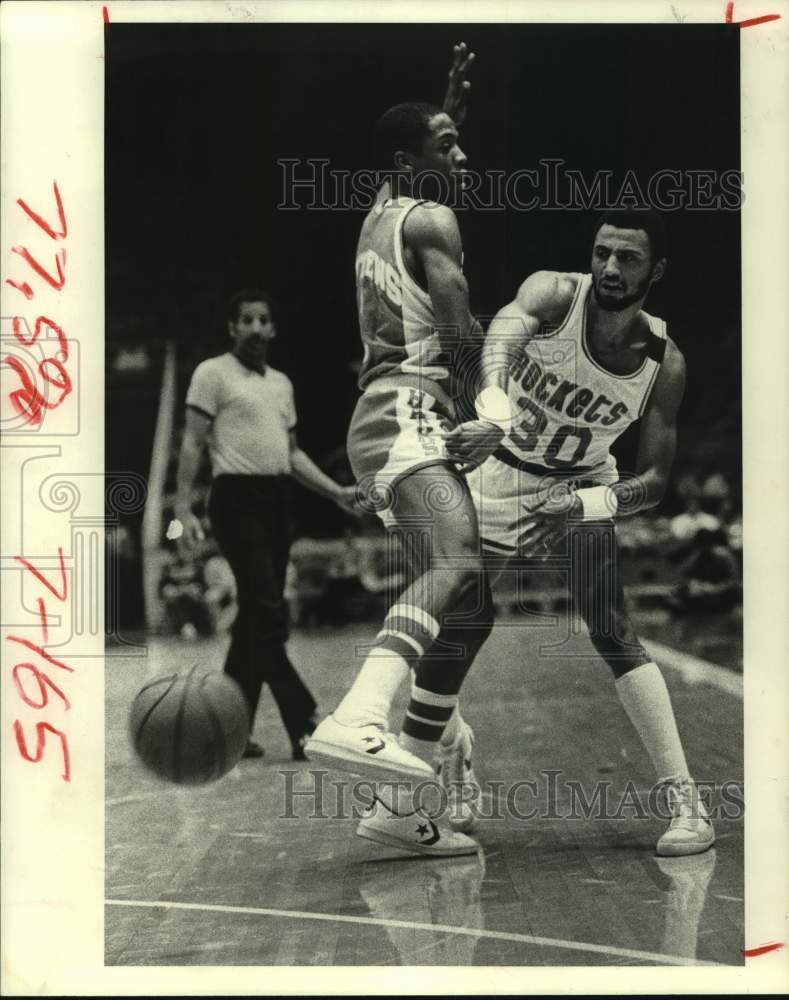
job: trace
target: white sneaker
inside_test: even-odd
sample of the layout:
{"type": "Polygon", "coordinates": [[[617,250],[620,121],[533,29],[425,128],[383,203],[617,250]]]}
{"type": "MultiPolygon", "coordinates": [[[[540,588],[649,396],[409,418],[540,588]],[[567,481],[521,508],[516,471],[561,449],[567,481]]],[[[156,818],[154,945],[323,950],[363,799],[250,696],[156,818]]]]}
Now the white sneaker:
{"type": "Polygon", "coordinates": [[[341,725],[330,714],[316,728],[304,745],[304,753],[311,762],[323,764],[358,775],[378,780],[410,778],[430,779],[434,777],[433,771],[427,763],[400,747],[395,736],[372,724],[358,727],[341,725]]]}
{"type": "Polygon", "coordinates": [[[656,849],[657,855],[673,857],[697,854],[707,850],[714,844],[715,838],[714,829],[701,800],[695,783],[688,779],[669,782],[666,786],[666,793],[672,817],[669,827],[659,840],[656,849]]]}
{"type": "Polygon", "coordinates": [[[448,800],[447,818],[454,831],[468,832],[472,830],[476,821],[475,804],[480,800],[481,790],[474,773],[472,762],[474,735],[472,728],[461,718],[459,733],[453,743],[447,746],[440,744],[437,753],[436,772],[447,792],[448,800]]]}
{"type": "Polygon", "coordinates": [[[476,854],[480,845],[464,834],[440,827],[421,808],[402,814],[396,813],[377,797],[356,829],[358,836],[386,846],[418,854],[441,857],[476,854]]]}

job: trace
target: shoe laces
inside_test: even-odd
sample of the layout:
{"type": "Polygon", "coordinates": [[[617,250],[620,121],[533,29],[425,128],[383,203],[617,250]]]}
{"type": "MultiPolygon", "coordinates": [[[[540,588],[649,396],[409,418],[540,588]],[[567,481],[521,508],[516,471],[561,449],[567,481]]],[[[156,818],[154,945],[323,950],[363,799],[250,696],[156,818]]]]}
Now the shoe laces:
{"type": "Polygon", "coordinates": [[[707,821],[707,817],[697,789],[694,783],[687,779],[668,782],[665,788],[666,799],[672,815],[672,823],[679,822],[707,821]]]}
{"type": "Polygon", "coordinates": [[[448,746],[440,748],[439,759],[440,772],[443,780],[447,787],[466,783],[471,769],[466,767],[467,748],[470,757],[471,745],[470,739],[466,739],[466,734],[462,731],[453,743],[448,746]]]}

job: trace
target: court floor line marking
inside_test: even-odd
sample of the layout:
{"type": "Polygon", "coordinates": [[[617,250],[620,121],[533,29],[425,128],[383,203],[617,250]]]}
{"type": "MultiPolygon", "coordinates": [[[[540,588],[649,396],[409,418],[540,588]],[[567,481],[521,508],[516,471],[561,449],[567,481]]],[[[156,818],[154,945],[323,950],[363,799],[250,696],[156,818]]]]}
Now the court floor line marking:
{"type": "Polygon", "coordinates": [[[642,639],[642,644],[659,665],[673,669],[680,673],[684,681],[692,686],[706,683],[742,700],[743,696],[743,680],[741,675],[705,660],[680,651],[654,640],[642,639]]]}
{"type": "Polygon", "coordinates": [[[359,916],[321,913],[305,911],[168,901],[122,900],[105,899],[105,905],[133,908],[174,909],[203,912],[250,915],[255,916],[348,923],[452,934],[464,936],[515,942],[524,944],[595,953],[662,964],[684,966],[719,966],[720,963],[645,951],[589,943],[477,928],[359,916]]]}

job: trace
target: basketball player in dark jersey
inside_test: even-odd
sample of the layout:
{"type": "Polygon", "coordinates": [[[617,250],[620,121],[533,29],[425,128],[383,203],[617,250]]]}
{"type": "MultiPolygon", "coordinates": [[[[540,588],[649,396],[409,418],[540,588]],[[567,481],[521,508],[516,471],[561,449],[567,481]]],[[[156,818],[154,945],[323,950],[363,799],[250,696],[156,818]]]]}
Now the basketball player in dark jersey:
{"type": "MultiPolygon", "coordinates": [[[[457,46],[447,102],[455,117],[429,103],[401,104],[388,110],[377,123],[375,137],[380,166],[391,174],[362,227],[356,254],[357,303],[364,355],[359,382],[362,393],[349,427],[348,454],[361,491],[374,503],[386,527],[400,536],[409,564],[409,585],[390,609],[374,645],[345,698],[314,732],[305,748],[310,759],[376,778],[433,779],[436,757],[445,775],[457,759],[469,759],[472,735],[456,711],[458,692],[473,656],[458,658],[459,647],[477,652],[490,630],[490,593],[482,563],[476,515],[467,484],[444,445],[445,432],[456,424],[452,377],[454,357],[473,329],[458,223],[450,207],[420,198],[419,185],[430,174],[447,187],[462,174],[467,159],[458,142],[457,124],[463,117],[467,82],[464,78],[473,56],[457,46]],[[414,675],[407,717],[399,740],[388,732],[388,715],[394,695],[413,667],[414,675]],[[464,620],[461,626],[444,622],[449,612],[464,620]]],[[[477,844],[461,832],[440,828],[425,816],[412,812],[409,795],[377,803],[358,829],[361,836],[428,854],[450,855],[476,852],[477,844]]]]}
{"type": "Polygon", "coordinates": [[[604,214],[595,230],[590,274],[538,272],[523,282],[514,301],[500,311],[491,323],[483,347],[480,410],[488,421],[464,424],[445,435],[449,454],[464,462],[479,520],[483,551],[496,556],[548,556],[569,570],[570,591],[595,647],[614,673],[616,691],[666,789],[673,819],[658,844],[659,855],[685,855],[707,850],[714,841],[714,833],[689,772],[662,673],[639,642],[625,605],[614,530],[615,518],[656,506],[664,495],[675,453],[677,413],[685,386],[685,362],[677,346],[667,335],[665,322],[643,311],[644,298],[666,268],[666,234],[661,218],[653,211],[621,211],[604,214]],[[609,446],[636,419],[641,419],[636,476],[621,479],[609,446]]]}

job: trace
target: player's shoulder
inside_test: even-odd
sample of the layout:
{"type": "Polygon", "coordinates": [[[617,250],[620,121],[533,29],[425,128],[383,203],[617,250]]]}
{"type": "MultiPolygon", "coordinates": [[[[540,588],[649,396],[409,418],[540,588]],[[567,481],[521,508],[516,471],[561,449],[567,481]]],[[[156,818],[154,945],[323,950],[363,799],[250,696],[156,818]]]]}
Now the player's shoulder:
{"type": "Polygon", "coordinates": [[[266,376],[270,377],[272,384],[292,391],[293,386],[290,377],[280,370],[273,367],[267,363],[266,366],[266,376]]]}
{"type": "Polygon", "coordinates": [[[409,242],[416,244],[459,239],[459,229],[457,219],[453,210],[447,206],[439,203],[428,201],[421,201],[414,205],[408,213],[404,225],[405,233],[409,242]]]}
{"type": "Polygon", "coordinates": [[[194,377],[203,377],[221,374],[227,371],[232,363],[232,356],[228,351],[224,353],[206,358],[197,365],[194,371],[194,377]]]}
{"type": "Polygon", "coordinates": [[[666,347],[656,380],[647,404],[647,408],[667,409],[674,415],[684,395],[686,382],[686,369],[684,357],[674,341],[666,335],[665,341],[666,347]]]}
{"type": "Polygon", "coordinates": [[[527,313],[554,321],[563,319],[570,307],[576,294],[582,275],[576,273],[541,270],[529,275],[519,288],[516,299],[521,308],[527,313]]]}
{"type": "Polygon", "coordinates": [[[686,367],[684,356],[674,340],[667,334],[665,352],[663,357],[662,368],[663,371],[669,378],[684,379],[685,375],[686,367]]]}

